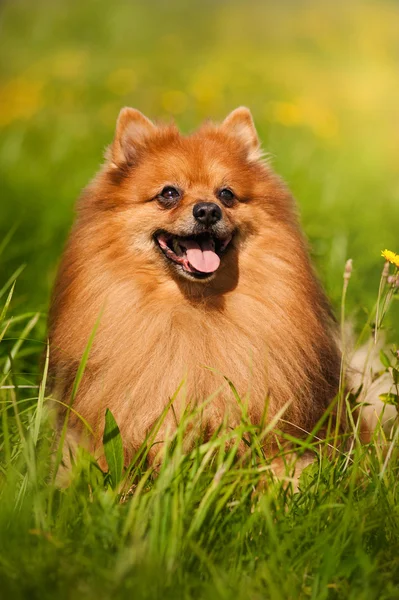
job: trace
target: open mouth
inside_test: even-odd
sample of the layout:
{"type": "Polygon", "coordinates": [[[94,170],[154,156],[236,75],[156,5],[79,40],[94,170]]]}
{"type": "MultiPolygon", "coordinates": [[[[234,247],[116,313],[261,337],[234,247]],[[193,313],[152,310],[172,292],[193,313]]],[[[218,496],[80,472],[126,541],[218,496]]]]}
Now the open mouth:
{"type": "Polygon", "coordinates": [[[184,272],[195,278],[202,279],[208,278],[217,271],[220,265],[221,257],[226,250],[232,239],[232,233],[224,238],[220,238],[207,233],[183,237],[162,231],[156,233],[154,237],[161,250],[168,259],[181,267],[184,272]]]}

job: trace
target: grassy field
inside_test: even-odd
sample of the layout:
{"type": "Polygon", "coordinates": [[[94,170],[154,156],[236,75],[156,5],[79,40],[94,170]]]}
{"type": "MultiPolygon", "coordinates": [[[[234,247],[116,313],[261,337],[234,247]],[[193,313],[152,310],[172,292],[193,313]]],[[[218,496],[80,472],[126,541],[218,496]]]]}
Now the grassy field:
{"type": "MultiPolygon", "coordinates": [[[[250,2],[154,0],[147,2],[76,0],[6,0],[1,4],[0,125],[0,499],[0,598],[11,598],[137,598],[300,599],[399,599],[399,527],[398,442],[388,439],[384,451],[376,445],[362,446],[355,442],[350,452],[330,452],[310,439],[299,450],[311,449],[316,461],[303,473],[297,494],[289,481],[273,481],[269,461],[259,454],[256,429],[246,422],[184,455],[180,441],[186,424],[169,443],[167,456],[158,475],[146,467],[144,450],[135,460],[128,480],[121,472],[115,438],[116,458],[105,475],[89,456],[80,456],[70,488],[59,491],[51,479],[53,432],[49,421],[45,388],[46,311],[59,257],[72,220],[75,199],[101,163],[105,146],[111,141],[118,111],[124,104],[136,107],[152,118],[175,119],[184,132],[192,130],[205,118],[222,119],[231,109],[243,104],[251,108],[264,148],[295,194],[316,267],[339,315],[345,261],[352,257],[354,266],[346,300],[346,316],[365,340],[370,339],[385,247],[399,252],[399,80],[397,75],[399,3],[389,0],[250,2]],[[248,453],[239,461],[235,453],[241,438],[247,442],[248,453]]],[[[383,326],[389,363],[379,365],[396,377],[398,363],[399,303],[395,295],[383,326]]]]}

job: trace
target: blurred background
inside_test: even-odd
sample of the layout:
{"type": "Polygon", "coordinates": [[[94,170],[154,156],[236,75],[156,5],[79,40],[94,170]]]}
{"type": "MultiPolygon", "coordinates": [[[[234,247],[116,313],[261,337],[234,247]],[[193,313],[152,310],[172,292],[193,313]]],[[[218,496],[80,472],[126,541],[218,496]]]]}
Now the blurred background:
{"type": "Polygon", "coordinates": [[[355,265],[348,298],[349,310],[360,323],[375,300],[383,261],[379,252],[386,247],[399,252],[399,2],[391,0],[355,1],[287,0],[283,2],[218,0],[150,0],[143,2],[120,0],[3,0],[1,6],[0,136],[0,288],[20,265],[27,264],[17,283],[14,305],[19,310],[46,310],[60,254],[72,221],[75,200],[101,163],[104,149],[112,138],[119,109],[126,104],[138,108],[152,119],[175,119],[185,133],[196,127],[205,118],[221,119],[236,106],[247,105],[251,109],[265,150],[271,154],[274,168],[285,178],[297,199],[315,263],[335,307],[339,305],[345,259],[352,257],[355,265]]]}

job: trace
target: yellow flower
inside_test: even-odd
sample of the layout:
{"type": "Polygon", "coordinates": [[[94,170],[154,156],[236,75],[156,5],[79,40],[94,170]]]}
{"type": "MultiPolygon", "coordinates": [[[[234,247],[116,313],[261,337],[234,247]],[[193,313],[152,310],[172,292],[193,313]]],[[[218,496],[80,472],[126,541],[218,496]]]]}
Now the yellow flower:
{"type": "Polygon", "coordinates": [[[399,255],[392,251],[385,249],[387,250],[385,250],[381,252],[381,256],[385,258],[386,260],[387,261],[393,264],[398,268],[399,268],[399,255]]]}

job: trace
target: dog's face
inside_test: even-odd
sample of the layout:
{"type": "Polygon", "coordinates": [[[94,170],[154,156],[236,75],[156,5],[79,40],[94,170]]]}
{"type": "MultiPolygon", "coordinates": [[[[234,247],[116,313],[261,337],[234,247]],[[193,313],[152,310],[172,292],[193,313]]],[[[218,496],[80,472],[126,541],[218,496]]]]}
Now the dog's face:
{"type": "Polygon", "coordinates": [[[255,230],[260,216],[260,186],[264,186],[267,172],[260,160],[259,141],[248,109],[240,108],[230,114],[220,126],[208,124],[190,136],[183,137],[174,126],[156,126],[139,112],[132,109],[123,109],[118,120],[116,136],[110,151],[108,173],[115,183],[121,235],[127,251],[140,258],[141,267],[159,268],[165,273],[165,266],[172,276],[199,283],[208,282],[227,270],[236,261],[240,246],[250,232],[255,230]]]}

